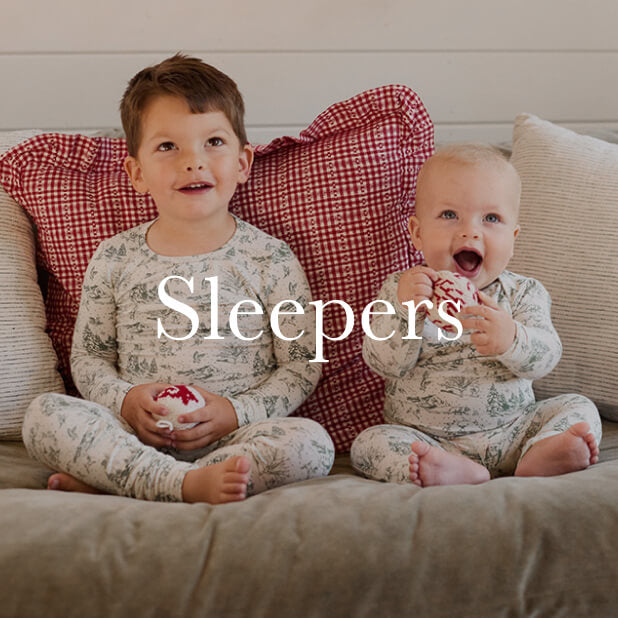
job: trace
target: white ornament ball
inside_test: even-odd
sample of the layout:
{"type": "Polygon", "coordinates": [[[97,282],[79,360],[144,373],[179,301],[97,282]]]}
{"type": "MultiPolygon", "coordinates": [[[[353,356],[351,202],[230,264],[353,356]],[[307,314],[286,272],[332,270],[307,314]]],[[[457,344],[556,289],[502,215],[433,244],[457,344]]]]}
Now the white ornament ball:
{"type": "Polygon", "coordinates": [[[192,412],[204,406],[205,401],[201,394],[193,387],[182,385],[176,385],[167,388],[159,393],[154,400],[165,406],[169,413],[164,416],[153,414],[153,418],[157,419],[157,426],[163,428],[167,427],[171,430],[180,429],[189,429],[199,423],[179,423],[177,419],[180,415],[192,412]]]}
{"type": "MultiPolygon", "coordinates": [[[[449,271],[438,271],[439,278],[434,282],[434,292],[431,300],[433,307],[427,312],[427,316],[432,323],[446,332],[452,333],[456,332],[456,327],[448,322],[444,321],[440,316],[438,312],[441,303],[447,300],[461,303],[459,311],[467,306],[478,305],[480,302],[477,288],[469,279],[462,275],[449,271]]],[[[450,302],[443,306],[442,312],[454,317],[458,312],[457,307],[450,302]]]]}

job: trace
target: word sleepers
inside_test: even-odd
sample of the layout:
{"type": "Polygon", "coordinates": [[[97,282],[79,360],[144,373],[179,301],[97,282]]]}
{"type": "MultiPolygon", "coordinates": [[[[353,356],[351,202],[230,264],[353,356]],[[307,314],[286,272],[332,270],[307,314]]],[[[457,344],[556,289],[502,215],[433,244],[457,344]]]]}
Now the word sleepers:
{"type": "MultiPolygon", "coordinates": [[[[316,357],[309,362],[329,362],[324,356],[324,340],[340,341],[348,337],[354,328],[354,313],[349,304],[341,300],[317,301],[309,302],[315,313],[315,333],[316,357]],[[324,312],[327,306],[336,305],[343,309],[346,317],[343,332],[334,337],[324,332],[324,312]]],[[[190,293],[194,293],[194,277],[187,279],[181,276],[171,275],[162,280],[158,287],[158,297],[164,305],[188,318],[191,323],[190,331],[182,337],[174,337],[166,332],[160,318],[157,319],[157,338],[165,337],[179,341],[190,339],[197,333],[199,326],[199,317],[195,309],[169,295],[166,290],[166,285],[172,278],[186,283],[190,293]]],[[[275,336],[286,341],[295,341],[305,333],[303,329],[293,337],[285,336],[281,331],[279,321],[280,315],[305,315],[305,308],[296,301],[287,299],[279,302],[273,307],[270,317],[270,327],[275,336]],[[284,311],[283,307],[292,305],[295,311],[284,311]]],[[[261,337],[263,330],[250,338],[239,331],[238,315],[263,315],[263,307],[254,300],[245,299],[237,302],[232,308],[229,315],[229,326],[234,336],[243,341],[251,341],[261,337]]],[[[370,320],[372,315],[393,315],[397,312],[390,302],[378,299],[370,303],[362,310],[361,323],[364,333],[373,340],[389,340],[395,333],[394,329],[387,337],[377,337],[371,329],[370,320]],[[374,310],[375,305],[382,303],[384,310],[380,311],[374,310]]],[[[218,309],[218,276],[203,278],[210,286],[210,334],[202,338],[210,340],[225,339],[219,334],[218,309]]],[[[452,304],[459,312],[461,308],[459,301],[445,300],[440,305],[438,311],[441,318],[456,328],[457,332],[453,337],[446,337],[439,328],[438,340],[452,341],[457,340],[463,333],[460,321],[446,312],[443,305],[452,304]]],[[[412,300],[401,304],[407,307],[408,314],[409,332],[402,339],[421,339],[414,331],[416,312],[425,305],[429,310],[433,305],[432,301],[424,300],[416,305],[412,300]]]]}

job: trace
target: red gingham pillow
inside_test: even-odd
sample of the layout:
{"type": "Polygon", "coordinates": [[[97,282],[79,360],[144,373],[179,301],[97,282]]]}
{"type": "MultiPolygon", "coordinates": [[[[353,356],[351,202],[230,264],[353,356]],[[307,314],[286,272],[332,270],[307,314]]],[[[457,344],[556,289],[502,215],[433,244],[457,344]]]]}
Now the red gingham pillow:
{"type": "MultiPolygon", "coordinates": [[[[423,257],[410,246],[407,219],[413,211],[416,176],[422,163],[433,151],[433,125],[418,96],[405,86],[385,86],[368,91],[327,108],[298,138],[282,137],[265,146],[258,146],[249,183],[240,186],[231,203],[231,212],[288,243],[305,268],[315,300],[345,300],[354,310],[356,321],[353,333],[341,342],[325,341],[323,376],[317,390],[296,413],[317,420],[330,432],[339,451],[348,449],[357,432],[382,420],[383,382],[362,362],[360,316],[365,306],[374,299],[387,274],[420,263],[423,257]]],[[[157,216],[151,199],[134,192],[122,166],[127,151],[123,139],[85,137],[80,135],[45,134],[22,143],[0,159],[0,179],[7,191],[28,211],[38,228],[38,261],[50,275],[47,302],[48,327],[60,361],[61,371],[70,386],[69,353],[83,276],[90,257],[101,240],[157,216]]],[[[334,337],[343,331],[345,316],[341,310],[326,311],[325,331],[334,337]]]]}

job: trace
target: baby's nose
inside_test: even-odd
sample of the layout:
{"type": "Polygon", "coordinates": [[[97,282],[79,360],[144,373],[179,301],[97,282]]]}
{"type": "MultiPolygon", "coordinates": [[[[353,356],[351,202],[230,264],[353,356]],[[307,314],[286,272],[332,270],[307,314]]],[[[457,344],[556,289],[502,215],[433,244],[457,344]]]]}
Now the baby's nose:
{"type": "Polygon", "coordinates": [[[480,233],[478,229],[475,225],[471,224],[464,224],[461,228],[460,233],[463,238],[473,238],[475,239],[480,237],[480,233]]]}

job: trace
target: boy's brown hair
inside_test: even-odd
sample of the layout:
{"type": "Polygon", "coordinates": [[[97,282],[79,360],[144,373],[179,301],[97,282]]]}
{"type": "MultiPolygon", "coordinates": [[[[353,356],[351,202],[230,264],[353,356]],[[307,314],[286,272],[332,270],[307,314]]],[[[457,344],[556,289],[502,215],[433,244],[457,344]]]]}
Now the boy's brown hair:
{"type": "Polygon", "coordinates": [[[149,103],[157,96],[176,96],[186,101],[192,113],[202,113],[212,111],[222,111],[226,116],[243,147],[248,142],[244,125],[244,102],[235,82],[222,72],[198,59],[178,53],[156,65],[141,70],[130,81],[125,91],[120,104],[121,119],[127,142],[128,153],[132,156],[136,156],[141,140],[141,126],[142,116],[149,103]]]}

